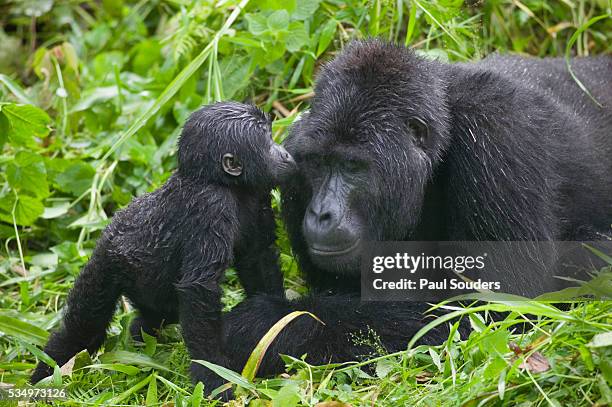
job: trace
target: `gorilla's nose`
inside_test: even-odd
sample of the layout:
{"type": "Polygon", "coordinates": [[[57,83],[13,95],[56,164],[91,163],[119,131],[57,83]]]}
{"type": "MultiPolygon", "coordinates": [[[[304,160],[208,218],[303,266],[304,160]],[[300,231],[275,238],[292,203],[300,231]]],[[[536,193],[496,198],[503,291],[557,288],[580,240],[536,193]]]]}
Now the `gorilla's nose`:
{"type": "Polygon", "coordinates": [[[280,156],[282,161],[287,164],[290,165],[296,165],[295,161],[292,156],[288,151],[281,147],[280,156]]]}
{"type": "Polygon", "coordinates": [[[321,205],[317,205],[316,209],[310,206],[307,211],[306,220],[305,220],[308,227],[313,230],[320,233],[326,233],[335,226],[337,225],[338,215],[337,213],[334,213],[333,208],[328,207],[324,207],[321,205]]]}
{"type": "Polygon", "coordinates": [[[305,214],[303,228],[305,238],[312,252],[318,255],[336,255],[347,250],[352,248],[358,240],[358,235],[354,229],[353,225],[345,219],[343,208],[342,208],[334,202],[327,202],[323,204],[319,202],[310,205],[305,214]]]}

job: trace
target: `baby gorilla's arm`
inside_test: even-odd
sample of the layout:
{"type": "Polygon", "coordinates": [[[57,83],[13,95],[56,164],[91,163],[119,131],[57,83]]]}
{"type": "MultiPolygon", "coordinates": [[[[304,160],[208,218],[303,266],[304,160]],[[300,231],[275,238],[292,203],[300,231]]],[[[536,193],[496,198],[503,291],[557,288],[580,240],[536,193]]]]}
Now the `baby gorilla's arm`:
{"type": "Polygon", "coordinates": [[[264,293],[284,297],[283,276],[279,266],[279,254],[275,244],[276,236],[275,230],[276,226],[272,209],[269,203],[270,197],[266,195],[267,202],[262,203],[252,210],[254,215],[248,220],[249,224],[241,227],[247,231],[242,234],[242,241],[235,253],[234,267],[238,273],[240,281],[249,297],[258,293],[264,293]]]}
{"type": "MultiPolygon", "coordinates": [[[[219,201],[218,211],[208,208],[206,215],[195,217],[198,221],[186,229],[182,248],[183,256],[180,280],[177,285],[179,304],[179,320],[191,359],[205,360],[217,364],[226,366],[226,358],[222,347],[221,330],[221,290],[219,284],[225,270],[232,264],[234,240],[237,234],[238,224],[232,204],[219,201]]],[[[191,366],[191,372],[194,382],[203,381],[208,393],[224,382],[215,374],[194,361],[191,366]]]]}

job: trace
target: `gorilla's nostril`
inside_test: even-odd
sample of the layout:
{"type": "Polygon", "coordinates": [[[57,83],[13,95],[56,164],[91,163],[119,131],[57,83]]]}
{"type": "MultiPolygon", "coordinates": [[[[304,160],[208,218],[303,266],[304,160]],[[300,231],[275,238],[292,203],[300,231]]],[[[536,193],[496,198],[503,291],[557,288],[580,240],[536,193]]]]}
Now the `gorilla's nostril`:
{"type": "Polygon", "coordinates": [[[328,212],[327,212],[319,216],[319,222],[322,224],[327,224],[330,222],[331,222],[332,217],[330,213],[328,212]]]}

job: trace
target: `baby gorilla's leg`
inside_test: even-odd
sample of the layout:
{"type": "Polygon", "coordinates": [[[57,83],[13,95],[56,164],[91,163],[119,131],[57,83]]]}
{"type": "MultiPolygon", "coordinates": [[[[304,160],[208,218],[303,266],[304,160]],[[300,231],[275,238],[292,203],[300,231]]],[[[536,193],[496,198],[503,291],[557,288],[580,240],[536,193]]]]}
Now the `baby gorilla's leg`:
{"type": "MultiPolygon", "coordinates": [[[[68,297],[66,311],[61,328],[52,334],[44,350],[60,367],[74,355],[84,349],[92,353],[98,350],[106,338],[106,330],[113,316],[121,290],[118,275],[120,269],[107,258],[103,249],[98,247],[92,257],[78,277],[68,297]]],[[[36,368],[31,379],[33,384],[52,374],[53,368],[41,362],[36,368]]]]}

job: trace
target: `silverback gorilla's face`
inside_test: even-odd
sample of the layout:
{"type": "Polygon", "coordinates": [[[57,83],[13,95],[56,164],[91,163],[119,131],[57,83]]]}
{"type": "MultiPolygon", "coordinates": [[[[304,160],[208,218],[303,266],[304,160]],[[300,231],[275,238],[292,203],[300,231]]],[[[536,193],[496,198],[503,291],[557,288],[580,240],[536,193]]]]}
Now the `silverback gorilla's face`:
{"type": "Polygon", "coordinates": [[[316,266],[332,272],[345,273],[359,273],[360,255],[366,241],[406,240],[418,222],[427,183],[438,160],[441,143],[437,141],[445,129],[434,121],[433,114],[446,115],[443,108],[435,112],[436,89],[430,90],[422,87],[435,86],[435,80],[424,84],[407,79],[410,69],[427,62],[416,59],[412,54],[393,52],[376,42],[351,45],[343,54],[325,66],[319,76],[311,109],[295,124],[285,145],[298,163],[300,176],[283,190],[285,218],[291,220],[302,215],[301,225],[287,223],[294,242],[301,241],[304,246],[296,249],[304,251],[316,266]]]}

